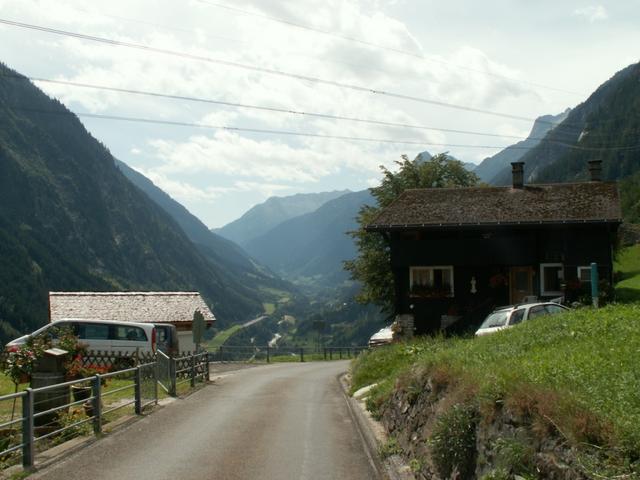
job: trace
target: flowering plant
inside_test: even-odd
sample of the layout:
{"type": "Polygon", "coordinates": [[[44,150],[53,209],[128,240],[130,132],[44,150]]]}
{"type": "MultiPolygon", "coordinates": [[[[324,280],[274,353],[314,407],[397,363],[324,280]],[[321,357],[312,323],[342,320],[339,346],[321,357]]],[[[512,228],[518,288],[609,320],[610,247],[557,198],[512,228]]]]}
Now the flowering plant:
{"type": "Polygon", "coordinates": [[[45,342],[37,339],[33,339],[22,345],[16,349],[7,353],[2,365],[3,373],[9,377],[16,384],[25,383],[29,381],[37,359],[43,355],[45,349],[47,348],[45,342]]]}

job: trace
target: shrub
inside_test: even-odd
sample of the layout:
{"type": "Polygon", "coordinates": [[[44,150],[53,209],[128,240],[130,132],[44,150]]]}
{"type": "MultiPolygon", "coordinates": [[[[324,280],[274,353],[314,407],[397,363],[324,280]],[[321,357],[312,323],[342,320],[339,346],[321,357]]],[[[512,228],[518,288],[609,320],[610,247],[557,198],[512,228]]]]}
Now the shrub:
{"type": "Polygon", "coordinates": [[[439,416],[434,427],[433,432],[429,440],[432,460],[441,477],[448,478],[455,472],[463,479],[473,478],[475,468],[476,448],[476,429],[478,418],[477,410],[471,406],[462,404],[457,404],[439,416]]]}

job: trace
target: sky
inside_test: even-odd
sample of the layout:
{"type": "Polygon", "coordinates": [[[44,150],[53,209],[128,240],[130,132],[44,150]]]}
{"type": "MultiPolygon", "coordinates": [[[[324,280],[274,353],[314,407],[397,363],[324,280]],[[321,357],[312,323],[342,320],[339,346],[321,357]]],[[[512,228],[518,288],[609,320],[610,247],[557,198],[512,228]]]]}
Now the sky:
{"type": "Polygon", "coordinates": [[[87,129],[119,159],[141,172],[212,228],[223,226],[270,196],[348,189],[361,190],[378,184],[381,165],[392,168],[402,154],[412,158],[422,151],[448,152],[462,161],[477,163],[527,135],[536,116],[559,113],[580,103],[615,72],[640,59],[640,0],[610,1],[440,0],[116,0],[92,2],[77,0],[0,0],[0,19],[149,47],[145,49],[103,43],[0,23],[0,61],[28,77],[66,82],[33,82],[75,112],[112,118],[80,117],[87,129]],[[68,82],[192,98],[185,100],[72,85],[68,82]],[[118,120],[111,117],[139,118],[175,124],[118,120]],[[388,123],[387,125],[326,117],[354,118],[388,123]],[[441,130],[487,133],[491,136],[441,130]]]}

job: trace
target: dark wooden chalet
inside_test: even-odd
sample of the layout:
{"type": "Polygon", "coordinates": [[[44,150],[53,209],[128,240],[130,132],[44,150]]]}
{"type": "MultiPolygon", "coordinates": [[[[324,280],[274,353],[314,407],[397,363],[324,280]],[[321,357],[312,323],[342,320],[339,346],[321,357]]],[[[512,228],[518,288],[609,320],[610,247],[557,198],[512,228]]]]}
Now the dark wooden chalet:
{"type": "Polygon", "coordinates": [[[366,230],[384,234],[390,245],[396,295],[396,314],[413,316],[416,333],[428,333],[450,325],[457,330],[474,327],[496,306],[532,300],[565,297],[570,300],[590,287],[590,263],[597,263],[600,278],[612,282],[613,248],[621,217],[617,184],[600,181],[600,162],[590,162],[591,181],[582,183],[523,185],[523,162],[513,164],[513,185],[509,187],[489,187],[407,190],[391,205],[383,210],[366,230]]]}

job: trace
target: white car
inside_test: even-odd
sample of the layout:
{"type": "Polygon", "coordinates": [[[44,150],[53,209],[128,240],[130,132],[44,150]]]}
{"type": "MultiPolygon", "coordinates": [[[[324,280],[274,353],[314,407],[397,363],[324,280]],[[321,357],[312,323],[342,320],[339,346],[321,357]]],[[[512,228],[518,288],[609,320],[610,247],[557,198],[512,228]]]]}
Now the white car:
{"type": "Polygon", "coordinates": [[[393,333],[391,325],[383,328],[376,333],[370,337],[368,344],[369,347],[373,347],[392,343],[393,339],[393,333]]]}
{"type": "Polygon", "coordinates": [[[484,321],[474,335],[479,336],[488,334],[511,327],[524,321],[530,320],[536,317],[561,313],[570,309],[558,303],[550,302],[538,302],[536,303],[522,304],[504,307],[494,310],[484,321]]]}

